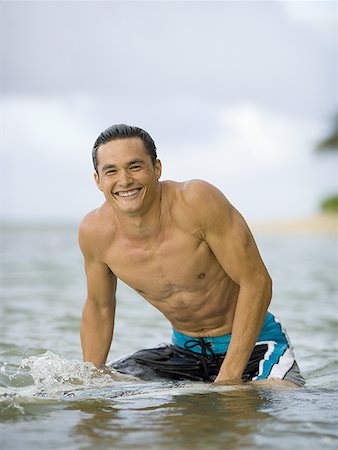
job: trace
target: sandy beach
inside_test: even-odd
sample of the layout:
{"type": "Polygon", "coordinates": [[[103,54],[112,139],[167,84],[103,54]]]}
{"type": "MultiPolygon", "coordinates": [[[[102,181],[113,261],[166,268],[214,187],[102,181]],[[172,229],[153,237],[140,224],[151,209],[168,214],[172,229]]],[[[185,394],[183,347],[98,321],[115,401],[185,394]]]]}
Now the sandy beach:
{"type": "Polygon", "coordinates": [[[309,233],[332,234],[338,234],[338,214],[330,213],[319,214],[313,217],[289,220],[290,221],[263,222],[251,223],[250,226],[253,232],[276,233],[309,233]]]}

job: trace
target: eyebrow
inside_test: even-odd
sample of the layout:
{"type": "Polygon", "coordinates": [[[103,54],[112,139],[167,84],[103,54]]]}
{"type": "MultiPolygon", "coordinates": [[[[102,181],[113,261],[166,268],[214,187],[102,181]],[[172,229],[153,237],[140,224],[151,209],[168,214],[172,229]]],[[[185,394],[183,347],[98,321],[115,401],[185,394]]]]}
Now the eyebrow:
{"type": "Polygon", "coordinates": [[[144,160],[133,160],[129,162],[128,161],[127,165],[142,164],[144,163],[144,160]]]}
{"type": "MultiPolygon", "coordinates": [[[[136,164],[144,164],[144,160],[132,160],[126,163],[127,167],[128,166],[136,164]]],[[[102,168],[102,172],[103,171],[110,169],[116,169],[117,167],[116,165],[107,163],[109,164],[105,164],[102,168]]]]}

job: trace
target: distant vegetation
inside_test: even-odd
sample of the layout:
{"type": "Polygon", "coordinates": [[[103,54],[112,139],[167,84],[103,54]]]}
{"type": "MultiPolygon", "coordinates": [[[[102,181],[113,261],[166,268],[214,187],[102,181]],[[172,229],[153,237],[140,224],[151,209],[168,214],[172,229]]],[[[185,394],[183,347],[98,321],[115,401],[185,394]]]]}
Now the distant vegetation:
{"type": "Polygon", "coordinates": [[[338,113],[337,113],[334,118],[333,122],[333,126],[331,131],[329,135],[318,144],[317,149],[320,151],[337,151],[338,149],[338,113]]]}
{"type": "Polygon", "coordinates": [[[321,202],[321,208],[323,211],[330,212],[338,212],[338,195],[335,195],[331,196],[321,202]]]}
{"type": "MultiPolygon", "coordinates": [[[[338,112],[334,118],[333,125],[332,129],[328,136],[321,141],[317,146],[317,150],[321,152],[324,151],[338,151],[338,112]]],[[[321,203],[321,209],[325,212],[333,212],[338,213],[338,193],[337,193],[325,199],[321,203]]]]}

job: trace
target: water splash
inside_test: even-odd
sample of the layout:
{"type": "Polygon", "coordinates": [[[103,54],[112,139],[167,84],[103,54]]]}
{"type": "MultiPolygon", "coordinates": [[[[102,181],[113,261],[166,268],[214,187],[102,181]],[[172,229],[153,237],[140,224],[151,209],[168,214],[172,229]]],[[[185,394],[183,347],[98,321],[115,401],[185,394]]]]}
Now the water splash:
{"type": "Polygon", "coordinates": [[[98,369],[90,362],[83,362],[79,360],[68,360],[50,351],[48,351],[43,354],[26,358],[21,363],[20,368],[28,368],[33,379],[34,383],[34,395],[45,396],[52,396],[72,390],[77,389],[105,387],[110,386],[119,381],[134,381],[135,378],[118,373],[108,368],[98,369]]]}

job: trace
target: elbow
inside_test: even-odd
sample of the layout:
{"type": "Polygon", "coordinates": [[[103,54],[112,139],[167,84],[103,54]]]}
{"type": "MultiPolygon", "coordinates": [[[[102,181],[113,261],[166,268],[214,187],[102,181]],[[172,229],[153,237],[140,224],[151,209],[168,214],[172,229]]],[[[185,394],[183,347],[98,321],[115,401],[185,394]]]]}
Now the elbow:
{"type": "Polygon", "coordinates": [[[272,280],[269,274],[267,273],[266,273],[262,280],[262,287],[263,297],[265,300],[267,308],[268,307],[270,303],[272,298],[272,294],[273,286],[272,280]]]}
{"type": "Polygon", "coordinates": [[[261,298],[263,300],[269,305],[272,297],[272,280],[269,274],[266,272],[257,274],[253,277],[249,277],[244,281],[240,285],[240,290],[248,292],[248,296],[261,298]]]}
{"type": "Polygon", "coordinates": [[[267,308],[269,307],[272,297],[272,280],[269,274],[266,272],[255,277],[255,280],[252,280],[251,285],[255,293],[253,292],[254,297],[259,298],[262,304],[267,308]]]}

